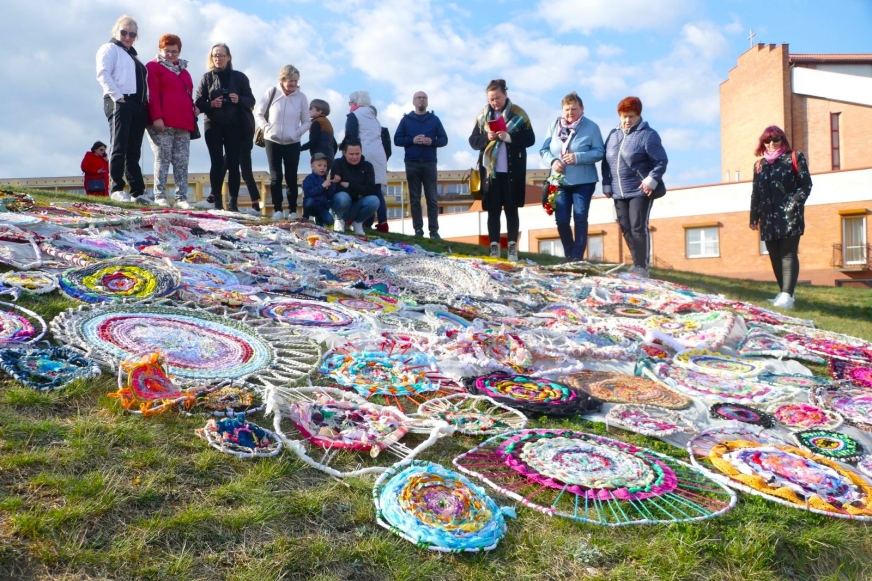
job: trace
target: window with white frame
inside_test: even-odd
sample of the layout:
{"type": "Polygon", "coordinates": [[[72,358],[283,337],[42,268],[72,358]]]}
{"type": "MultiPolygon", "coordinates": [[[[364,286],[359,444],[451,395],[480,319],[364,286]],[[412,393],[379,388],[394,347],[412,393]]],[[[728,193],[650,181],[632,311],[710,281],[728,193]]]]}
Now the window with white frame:
{"type": "Polygon", "coordinates": [[[588,255],[588,260],[593,261],[603,261],[604,259],[603,236],[600,235],[596,236],[590,236],[588,239],[587,249],[588,255]]]}
{"type": "Polygon", "coordinates": [[[403,185],[389,185],[385,187],[385,194],[388,196],[401,197],[403,192],[403,185]]]}
{"type": "Polygon", "coordinates": [[[469,206],[463,205],[451,205],[446,207],[445,213],[460,213],[468,211],[469,206]]]}
{"type": "Polygon", "coordinates": [[[842,222],[843,264],[862,264],[866,262],[866,217],[862,215],[858,216],[843,216],[842,222]]]}
{"type": "Polygon", "coordinates": [[[538,251],[540,254],[544,254],[561,257],[565,256],[562,244],[559,239],[544,239],[538,241],[538,251]]]}
{"type": "Polygon", "coordinates": [[[397,219],[402,218],[402,207],[398,206],[387,206],[387,217],[390,219],[397,219]]]}
{"type": "Polygon", "coordinates": [[[700,227],[698,228],[685,228],[686,246],[686,258],[695,258],[719,257],[719,227],[700,227]]]}

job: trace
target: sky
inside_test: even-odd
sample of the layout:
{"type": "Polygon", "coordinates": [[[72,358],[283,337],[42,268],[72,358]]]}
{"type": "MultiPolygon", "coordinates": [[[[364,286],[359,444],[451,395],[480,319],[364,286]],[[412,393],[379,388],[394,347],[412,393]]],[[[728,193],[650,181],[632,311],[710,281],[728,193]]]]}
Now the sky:
{"type": "MultiPolygon", "coordinates": [[[[369,90],[381,122],[393,133],[402,115],[412,110],[412,96],[418,89],[428,92],[430,108],[440,117],[450,140],[439,152],[439,169],[469,169],[476,159],[467,142],[476,115],[486,103],[485,87],[492,78],[506,78],[510,99],[529,113],[538,142],[527,151],[529,168],[543,167],[538,154],[549,124],[560,115],[562,97],[573,90],[583,98],[586,116],[598,124],[604,136],[617,124],[616,105],[624,97],[635,94],[643,101],[643,118],[660,133],[670,160],[665,180],[672,187],[721,182],[720,157],[719,85],[749,45],[749,30],[754,29],[754,43],[789,44],[792,53],[872,53],[872,0],[781,0],[777,2],[738,0],[505,0],[450,2],[419,0],[149,0],[3,0],[4,16],[0,23],[0,84],[3,94],[0,110],[0,178],[76,176],[83,155],[97,139],[108,143],[108,124],[102,111],[102,91],[95,77],[95,54],[120,14],[129,14],[138,21],[140,36],[135,46],[143,61],[155,58],[159,36],[169,32],[180,36],[195,86],[203,73],[211,45],[225,41],[232,50],[234,67],[247,75],[258,100],[276,81],[276,72],[287,63],[301,70],[300,87],[310,100],[318,97],[331,103],[331,120],[341,140],[350,91],[369,90]]],[[[208,172],[209,162],[204,141],[192,141],[190,172],[208,172]]],[[[267,170],[265,152],[257,146],[253,153],[254,170],[267,170]]],[[[146,139],[143,145],[143,172],[152,173],[153,158],[146,139]]],[[[403,171],[402,150],[389,161],[389,170],[403,171]]],[[[299,172],[309,171],[304,159],[299,172]]]]}

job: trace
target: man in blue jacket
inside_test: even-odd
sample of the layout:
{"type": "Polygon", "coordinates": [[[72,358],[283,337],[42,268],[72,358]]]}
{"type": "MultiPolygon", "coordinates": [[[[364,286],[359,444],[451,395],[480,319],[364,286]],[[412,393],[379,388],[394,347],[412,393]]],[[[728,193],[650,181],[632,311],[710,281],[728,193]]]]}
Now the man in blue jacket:
{"type": "Polygon", "coordinates": [[[438,232],[437,173],[437,159],[436,148],[443,147],[447,144],[447,135],[438,117],[433,113],[427,111],[428,97],[423,91],[418,91],[413,98],[415,110],[407,114],[401,119],[394,136],[394,144],[405,149],[405,169],[409,186],[411,213],[416,237],[423,237],[423,222],[421,202],[422,183],[427,206],[429,233],[432,239],[440,239],[438,232]]]}

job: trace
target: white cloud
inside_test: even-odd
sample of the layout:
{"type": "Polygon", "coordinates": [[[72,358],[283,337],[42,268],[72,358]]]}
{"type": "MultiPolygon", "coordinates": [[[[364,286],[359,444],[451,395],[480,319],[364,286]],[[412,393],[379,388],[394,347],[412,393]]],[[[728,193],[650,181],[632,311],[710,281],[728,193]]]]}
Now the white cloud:
{"type": "Polygon", "coordinates": [[[737,34],[743,32],[744,28],[738,16],[734,14],[731,14],[732,19],[730,23],[724,26],[724,30],[729,34],[737,34]]]}
{"type": "Polygon", "coordinates": [[[612,58],[620,55],[624,53],[624,49],[618,46],[602,44],[597,47],[596,51],[598,56],[602,58],[612,58]]]}
{"type": "Polygon", "coordinates": [[[588,35],[597,28],[611,29],[623,32],[662,28],[673,23],[681,16],[685,16],[694,10],[699,3],[695,0],[659,0],[655,2],[648,0],[621,0],[619,4],[614,0],[545,0],[541,0],[537,7],[537,13],[559,32],[579,31],[588,35]]]}
{"type": "Polygon", "coordinates": [[[719,139],[718,135],[711,131],[700,130],[692,128],[681,128],[669,127],[665,129],[657,129],[665,149],[669,152],[676,151],[690,151],[711,150],[719,147],[719,139]]]}

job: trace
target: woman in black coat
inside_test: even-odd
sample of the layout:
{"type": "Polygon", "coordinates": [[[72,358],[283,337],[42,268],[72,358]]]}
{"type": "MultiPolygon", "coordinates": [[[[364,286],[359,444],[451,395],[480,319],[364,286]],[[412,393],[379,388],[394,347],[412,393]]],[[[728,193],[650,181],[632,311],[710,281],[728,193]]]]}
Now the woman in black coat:
{"type": "Polygon", "coordinates": [[[500,214],[505,211],[507,225],[508,247],[507,258],[512,261],[518,261],[517,243],[519,228],[518,208],[524,206],[525,198],[527,148],[535,145],[535,135],[528,116],[525,111],[510,101],[507,96],[507,87],[504,79],[491,80],[487,88],[488,105],[478,114],[469,142],[472,148],[479,151],[479,164],[481,175],[483,207],[488,211],[488,231],[491,257],[500,257],[500,214]]]}
{"type": "Polygon", "coordinates": [[[225,43],[217,43],[211,49],[207,66],[208,70],[202,77],[197,91],[196,106],[207,116],[204,125],[204,137],[209,151],[211,164],[210,175],[211,195],[214,199],[214,209],[223,209],[223,200],[222,191],[225,167],[229,170],[229,211],[238,212],[237,202],[240,184],[240,156],[243,140],[243,115],[253,107],[256,101],[251,90],[249,80],[243,73],[233,70],[230,49],[225,43]]]}
{"type": "Polygon", "coordinates": [[[783,130],[775,125],[765,129],[760,137],[755,154],[764,157],[755,164],[750,213],[750,229],[760,232],[760,239],[765,243],[776,279],[781,291],[772,301],[776,307],[791,309],[794,305],[794,293],[799,271],[798,248],[800,238],[804,232],[804,205],[813,187],[806,160],[802,153],[793,151],[783,130]]]}

